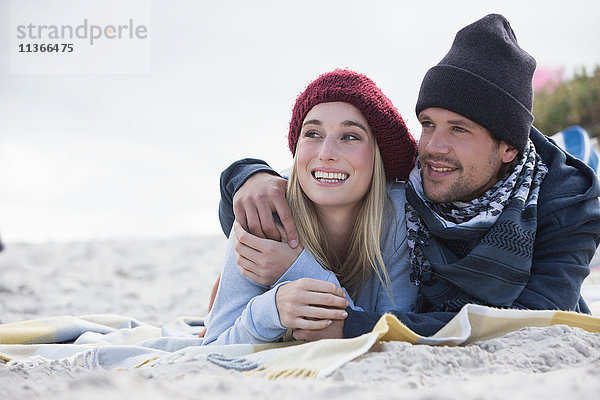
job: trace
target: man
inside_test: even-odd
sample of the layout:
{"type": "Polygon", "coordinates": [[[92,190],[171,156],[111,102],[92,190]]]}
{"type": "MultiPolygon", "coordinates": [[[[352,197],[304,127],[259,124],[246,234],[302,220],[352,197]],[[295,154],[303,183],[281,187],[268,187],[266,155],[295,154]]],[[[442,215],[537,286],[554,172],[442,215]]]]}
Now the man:
{"type": "MultiPolygon", "coordinates": [[[[392,312],[408,327],[421,335],[432,335],[450,320],[465,304],[472,303],[501,307],[532,309],[556,309],[590,312],[580,294],[581,283],[589,273],[589,263],[600,240],[600,188],[596,176],[585,164],[565,153],[532,126],[532,78],[536,61],[519,46],[508,21],[500,15],[489,15],[459,31],[449,52],[439,63],[428,71],[422,83],[415,110],[423,129],[418,146],[418,161],[407,185],[406,225],[413,283],[420,288],[414,313],[392,312]]],[[[285,182],[260,160],[246,159],[233,164],[221,176],[222,196],[220,215],[224,231],[228,233],[233,221],[232,204],[237,219],[255,235],[277,239],[278,235],[271,214],[277,212],[287,233],[288,243],[294,248],[298,238],[285,201],[285,182]]],[[[381,315],[348,310],[348,317],[321,331],[295,331],[295,339],[313,340],[325,337],[353,337],[371,330],[381,315]]],[[[280,271],[270,271],[268,265],[255,262],[258,274],[281,276],[280,271]]]]}

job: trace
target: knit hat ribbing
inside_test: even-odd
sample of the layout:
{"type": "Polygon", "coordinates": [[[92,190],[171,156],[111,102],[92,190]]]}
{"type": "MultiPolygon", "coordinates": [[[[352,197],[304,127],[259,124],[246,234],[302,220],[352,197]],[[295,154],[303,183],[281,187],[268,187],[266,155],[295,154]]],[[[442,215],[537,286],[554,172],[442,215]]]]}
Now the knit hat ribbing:
{"type": "Polygon", "coordinates": [[[317,104],[329,102],[347,102],[358,108],[367,121],[376,139],[382,158],[387,179],[406,179],[414,165],[416,153],[416,142],[409,132],[400,114],[390,101],[375,84],[371,79],[354,71],[338,69],[332,72],[325,73],[312,82],[298,97],[293,109],[288,138],[290,151],[295,155],[296,147],[304,119],[310,110],[317,104]]]}
{"type": "Polygon", "coordinates": [[[491,14],[459,30],[449,52],[439,63],[428,71],[422,83],[416,107],[416,114],[429,107],[443,108],[461,115],[479,124],[491,132],[494,137],[504,141],[521,152],[525,149],[533,119],[531,112],[533,103],[532,77],[536,66],[535,59],[521,48],[509,23],[502,15],[491,14]]]}

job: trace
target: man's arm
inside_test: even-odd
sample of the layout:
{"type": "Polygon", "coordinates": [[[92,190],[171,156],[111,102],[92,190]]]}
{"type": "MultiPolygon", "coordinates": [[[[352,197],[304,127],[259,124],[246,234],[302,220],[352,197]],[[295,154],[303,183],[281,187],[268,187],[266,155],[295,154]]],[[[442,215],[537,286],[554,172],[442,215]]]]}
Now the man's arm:
{"type": "Polygon", "coordinates": [[[514,303],[514,307],[530,309],[556,309],[589,312],[580,294],[582,283],[589,273],[589,265],[600,240],[600,205],[598,199],[600,188],[598,180],[594,172],[581,161],[562,151],[558,151],[555,142],[549,140],[532,126],[530,136],[539,154],[549,167],[549,171],[542,184],[538,204],[538,226],[529,281],[514,303]]]}
{"type": "MultiPolygon", "coordinates": [[[[586,313],[587,309],[580,309],[580,291],[583,281],[589,272],[589,263],[595,252],[600,235],[600,210],[597,199],[591,199],[577,205],[580,218],[575,220],[571,217],[568,209],[541,218],[537,234],[530,277],[528,282],[511,307],[526,309],[573,310],[586,313]]],[[[416,333],[425,336],[433,335],[455,316],[455,312],[404,313],[396,311],[391,311],[399,320],[416,333]]],[[[348,310],[348,316],[344,322],[344,337],[354,337],[371,331],[381,316],[380,314],[348,310]]]]}
{"type": "MultiPolygon", "coordinates": [[[[432,336],[449,322],[456,314],[455,312],[432,312],[419,314],[409,312],[389,311],[395,316],[405,325],[414,332],[422,336],[432,336]]],[[[355,337],[372,331],[381,316],[380,314],[354,310],[347,308],[348,315],[344,322],[344,328],[343,333],[345,338],[355,337]]]]}
{"type": "Polygon", "coordinates": [[[258,159],[247,158],[235,162],[222,172],[220,179],[220,185],[221,197],[219,205],[219,217],[222,229],[225,235],[229,237],[235,218],[233,210],[233,197],[238,190],[250,177],[259,172],[265,172],[275,176],[279,176],[266,162],[258,159]]]}
{"type": "Polygon", "coordinates": [[[286,239],[290,248],[296,248],[299,242],[295,223],[286,199],[287,181],[279,176],[261,160],[245,159],[232,164],[221,176],[221,187],[222,197],[219,209],[220,220],[225,233],[233,223],[232,208],[235,219],[247,230],[258,237],[281,241],[282,237],[276,225],[274,214],[276,214],[286,234],[286,239]]]}
{"type": "Polygon", "coordinates": [[[541,218],[537,233],[530,278],[527,284],[516,300],[513,306],[517,308],[534,309],[549,309],[572,310],[580,312],[589,312],[584,302],[580,302],[580,291],[584,280],[590,272],[589,264],[596,251],[598,241],[600,237],[600,209],[597,199],[590,199],[577,205],[578,218],[574,218],[569,208],[541,218]]]}
{"type": "MultiPolygon", "coordinates": [[[[579,206],[579,212],[583,211],[587,217],[576,221],[568,217],[568,211],[542,219],[536,238],[536,246],[529,281],[511,307],[526,309],[555,309],[587,312],[586,308],[580,309],[580,305],[584,305],[580,300],[580,290],[583,281],[589,272],[589,263],[595,252],[600,233],[600,216],[597,200],[593,199],[579,206]]],[[[457,312],[435,312],[417,313],[390,311],[394,315],[412,331],[423,336],[431,336],[444,326],[455,316],[457,312]]],[[[343,336],[347,338],[358,336],[371,331],[382,314],[347,309],[348,315],[344,322],[343,336]]],[[[317,336],[328,332],[303,332],[302,340],[313,340],[332,336],[317,336]]]]}
{"type": "MultiPolygon", "coordinates": [[[[372,331],[382,315],[376,312],[367,312],[353,309],[349,307],[346,310],[348,314],[345,320],[335,322],[329,327],[322,330],[313,331],[305,330],[294,330],[294,338],[298,340],[311,341],[332,338],[353,338],[372,331]]],[[[395,316],[412,331],[422,336],[432,336],[449,322],[457,314],[453,312],[434,312],[418,314],[409,312],[391,311],[389,312],[395,316]]]]}

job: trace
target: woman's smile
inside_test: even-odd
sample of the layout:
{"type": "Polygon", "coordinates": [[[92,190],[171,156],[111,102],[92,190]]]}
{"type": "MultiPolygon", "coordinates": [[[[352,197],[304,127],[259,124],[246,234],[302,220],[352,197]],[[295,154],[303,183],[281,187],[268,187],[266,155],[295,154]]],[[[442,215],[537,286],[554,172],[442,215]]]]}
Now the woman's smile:
{"type": "Polygon", "coordinates": [[[343,172],[330,171],[323,169],[317,169],[312,171],[313,177],[320,183],[327,185],[336,185],[343,184],[347,180],[349,176],[347,173],[343,172]]]}

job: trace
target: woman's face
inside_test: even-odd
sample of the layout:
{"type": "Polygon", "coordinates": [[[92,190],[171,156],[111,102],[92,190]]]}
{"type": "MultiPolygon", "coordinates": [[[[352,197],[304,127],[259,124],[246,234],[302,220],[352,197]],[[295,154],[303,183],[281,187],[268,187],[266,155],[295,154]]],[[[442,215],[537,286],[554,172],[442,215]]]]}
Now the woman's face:
{"type": "Polygon", "coordinates": [[[296,150],[297,173],[300,185],[306,195],[321,209],[325,207],[346,207],[350,210],[354,210],[368,191],[373,174],[375,151],[375,139],[366,120],[358,109],[349,103],[338,102],[316,104],[307,114],[303,122],[296,150]]]}

